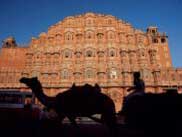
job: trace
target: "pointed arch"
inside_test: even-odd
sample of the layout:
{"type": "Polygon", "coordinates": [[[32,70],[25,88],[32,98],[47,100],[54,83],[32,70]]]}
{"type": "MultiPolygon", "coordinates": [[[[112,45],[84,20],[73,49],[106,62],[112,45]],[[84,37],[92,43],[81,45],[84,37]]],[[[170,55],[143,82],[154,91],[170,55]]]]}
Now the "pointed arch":
{"type": "Polygon", "coordinates": [[[74,33],[69,31],[65,33],[65,41],[73,41],[74,35],[74,33]]]}
{"type": "Polygon", "coordinates": [[[61,79],[65,80],[68,79],[69,79],[69,73],[68,69],[63,69],[61,72],[61,79]]]}
{"type": "Polygon", "coordinates": [[[110,40],[114,40],[116,36],[115,37],[115,32],[111,30],[107,32],[107,39],[110,40]]]}
{"type": "Polygon", "coordinates": [[[87,30],[85,33],[86,40],[90,40],[95,38],[95,36],[94,31],[90,30],[87,30]]]}
{"type": "Polygon", "coordinates": [[[94,57],[95,55],[95,49],[91,48],[87,48],[85,51],[85,57],[94,57]]]}

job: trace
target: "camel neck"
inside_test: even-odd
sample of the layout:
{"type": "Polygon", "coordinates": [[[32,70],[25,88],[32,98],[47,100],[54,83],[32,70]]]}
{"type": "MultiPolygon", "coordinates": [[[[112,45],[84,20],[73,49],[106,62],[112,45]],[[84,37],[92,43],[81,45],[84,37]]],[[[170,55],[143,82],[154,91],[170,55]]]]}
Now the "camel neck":
{"type": "Polygon", "coordinates": [[[38,99],[43,105],[48,106],[49,105],[49,101],[51,97],[48,97],[43,91],[41,84],[37,83],[37,85],[33,87],[32,88],[32,93],[33,91],[35,95],[38,99]]]}

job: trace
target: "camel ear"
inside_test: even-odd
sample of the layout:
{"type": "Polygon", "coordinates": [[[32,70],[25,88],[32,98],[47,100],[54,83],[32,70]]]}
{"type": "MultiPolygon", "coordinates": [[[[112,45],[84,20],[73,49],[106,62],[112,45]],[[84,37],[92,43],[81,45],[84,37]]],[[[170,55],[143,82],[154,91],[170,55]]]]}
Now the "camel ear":
{"type": "Polygon", "coordinates": [[[72,88],[75,88],[76,87],[75,83],[73,83],[72,88]]]}

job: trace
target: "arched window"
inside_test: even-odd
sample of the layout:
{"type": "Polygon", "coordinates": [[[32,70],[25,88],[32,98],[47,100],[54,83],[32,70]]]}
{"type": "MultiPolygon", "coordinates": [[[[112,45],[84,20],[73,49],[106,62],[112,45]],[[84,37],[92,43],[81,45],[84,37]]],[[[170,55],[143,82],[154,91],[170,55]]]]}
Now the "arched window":
{"type": "Polygon", "coordinates": [[[30,60],[31,60],[33,55],[31,54],[25,54],[27,55],[27,59],[30,60]]]}
{"type": "Polygon", "coordinates": [[[110,58],[111,57],[114,57],[115,55],[115,51],[111,50],[109,53],[110,58]]]}
{"type": "Polygon", "coordinates": [[[92,23],[91,19],[88,19],[87,22],[88,26],[89,25],[92,23]]]}
{"type": "Polygon", "coordinates": [[[70,41],[73,40],[73,34],[71,32],[67,32],[69,33],[66,33],[65,38],[66,41],[70,41]]]}
{"type": "Polygon", "coordinates": [[[71,58],[72,57],[71,52],[72,51],[65,51],[64,54],[64,58],[71,58]]]}
{"type": "Polygon", "coordinates": [[[56,34],[55,38],[56,36],[56,44],[60,43],[62,39],[62,35],[58,33],[59,34],[56,34]]]}
{"type": "Polygon", "coordinates": [[[163,37],[161,40],[161,43],[165,43],[166,41],[165,37],[164,39],[163,37]]]}
{"type": "Polygon", "coordinates": [[[94,33],[91,31],[87,31],[86,34],[86,39],[93,39],[94,37],[94,33]]]}
{"type": "Polygon", "coordinates": [[[33,77],[38,77],[39,76],[39,72],[37,71],[33,71],[32,74],[33,77]]]}
{"type": "Polygon", "coordinates": [[[88,26],[93,25],[94,22],[93,18],[87,18],[86,21],[86,26],[88,26]]]}
{"type": "Polygon", "coordinates": [[[61,76],[62,79],[69,79],[69,75],[68,70],[63,70],[61,76]]]}
{"type": "Polygon", "coordinates": [[[86,57],[93,57],[93,52],[91,50],[87,50],[86,53],[86,57]]]}
{"type": "Polygon", "coordinates": [[[114,38],[113,33],[110,33],[109,35],[109,39],[113,39],[114,38]]]}
{"type": "Polygon", "coordinates": [[[76,52],[75,54],[76,58],[80,58],[81,56],[81,52],[76,52]]]}
{"type": "Polygon", "coordinates": [[[87,34],[87,38],[90,39],[92,38],[92,36],[90,32],[87,34]]]}
{"type": "Polygon", "coordinates": [[[155,34],[157,32],[154,30],[152,30],[152,33],[155,34]]]}
{"type": "Polygon", "coordinates": [[[104,79],[105,77],[105,73],[101,72],[98,72],[98,78],[100,79],[104,79]]]}
{"type": "Polygon", "coordinates": [[[141,55],[144,57],[145,55],[144,51],[140,53],[142,54],[141,55]]]}
{"type": "Polygon", "coordinates": [[[93,70],[89,69],[87,70],[86,70],[85,74],[85,78],[93,78],[94,76],[93,70]]]}
{"type": "Polygon", "coordinates": [[[109,79],[116,79],[117,77],[117,73],[116,69],[112,68],[113,69],[109,70],[109,76],[108,74],[109,79]]]}
{"type": "Polygon", "coordinates": [[[112,20],[110,19],[108,19],[108,23],[109,25],[112,24],[112,20]]]}
{"type": "Polygon", "coordinates": [[[82,38],[82,34],[76,34],[76,40],[79,42],[82,38]]]}
{"type": "Polygon", "coordinates": [[[108,34],[108,39],[113,40],[111,39],[115,39],[115,35],[113,31],[109,31],[108,34]]]}
{"type": "Polygon", "coordinates": [[[104,57],[104,52],[98,52],[98,57],[104,57]]]}
{"type": "Polygon", "coordinates": [[[97,36],[98,39],[103,39],[103,33],[98,33],[97,36]]]}
{"type": "Polygon", "coordinates": [[[158,43],[158,40],[157,39],[153,39],[153,43],[158,43]]]}
{"type": "Polygon", "coordinates": [[[77,72],[74,74],[75,80],[80,80],[81,78],[81,73],[77,72]]]}

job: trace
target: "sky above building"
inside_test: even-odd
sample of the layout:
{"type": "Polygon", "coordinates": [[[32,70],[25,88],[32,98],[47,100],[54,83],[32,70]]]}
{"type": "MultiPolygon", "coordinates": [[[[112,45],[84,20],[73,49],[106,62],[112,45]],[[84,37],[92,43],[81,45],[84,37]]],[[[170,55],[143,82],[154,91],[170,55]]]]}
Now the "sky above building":
{"type": "Polygon", "coordinates": [[[145,31],[148,26],[157,26],[160,32],[166,32],[169,37],[169,45],[171,53],[173,65],[175,67],[182,67],[182,53],[181,55],[182,49],[182,0],[0,0],[0,42],[4,39],[9,36],[15,37],[18,44],[23,45],[27,45],[30,41],[32,37],[36,37],[42,32],[47,32],[48,27],[58,22],[68,16],[71,16],[81,14],[88,12],[100,13],[105,14],[109,14],[128,22],[135,28],[145,31]]]}

